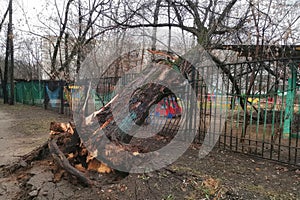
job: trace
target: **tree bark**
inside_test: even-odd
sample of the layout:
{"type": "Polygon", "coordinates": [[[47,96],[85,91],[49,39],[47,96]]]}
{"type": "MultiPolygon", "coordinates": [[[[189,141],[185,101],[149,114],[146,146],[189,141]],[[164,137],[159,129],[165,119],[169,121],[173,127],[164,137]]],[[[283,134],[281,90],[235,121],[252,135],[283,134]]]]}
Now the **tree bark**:
{"type": "Polygon", "coordinates": [[[7,86],[8,82],[8,78],[9,72],[8,74],[9,66],[9,27],[7,33],[6,45],[5,62],[4,72],[3,83],[2,85],[3,89],[4,104],[8,104],[9,103],[8,94],[7,86]]]}
{"type": "Polygon", "coordinates": [[[12,0],[10,0],[9,5],[9,25],[8,29],[9,49],[9,54],[10,58],[9,61],[10,68],[9,72],[10,80],[10,97],[9,104],[12,105],[14,104],[14,54],[13,37],[12,19],[13,10],[12,9],[12,0]]]}
{"type": "Polygon", "coordinates": [[[65,29],[66,31],[68,21],[70,8],[71,4],[74,0],[68,0],[64,14],[64,19],[61,18],[61,25],[59,34],[56,40],[56,42],[54,48],[53,54],[51,57],[51,79],[54,79],[58,74],[56,67],[57,58],[63,35],[65,34],[65,29]]]}

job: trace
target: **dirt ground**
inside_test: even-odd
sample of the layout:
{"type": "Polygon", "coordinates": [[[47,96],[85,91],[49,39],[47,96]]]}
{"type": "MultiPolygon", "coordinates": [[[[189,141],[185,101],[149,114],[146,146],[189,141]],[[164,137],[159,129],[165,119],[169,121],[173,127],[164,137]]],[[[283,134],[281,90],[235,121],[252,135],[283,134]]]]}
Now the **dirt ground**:
{"type": "Polygon", "coordinates": [[[64,174],[61,180],[57,178],[57,168],[50,156],[46,156],[39,160],[35,160],[30,163],[22,162],[21,157],[47,141],[50,121],[68,121],[68,118],[51,111],[46,111],[41,108],[20,105],[14,106],[5,106],[0,103],[0,157],[1,161],[0,176],[0,199],[102,199],[163,199],[167,200],[182,199],[300,199],[300,168],[286,165],[241,154],[215,149],[203,159],[198,159],[198,146],[191,146],[188,151],[173,164],[155,172],[144,174],[123,174],[119,173],[103,174],[89,174],[90,178],[96,181],[93,187],[85,187],[68,174],[64,174]]]}
{"type": "Polygon", "coordinates": [[[52,121],[59,121],[66,122],[70,119],[63,115],[60,115],[56,112],[48,110],[45,110],[39,107],[33,106],[26,106],[19,104],[13,106],[5,105],[1,102],[0,105],[0,151],[1,149],[0,158],[0,166],[8,164],[17,160],[22,156],[28,153],[38,146],[44,143],[48,139],[49,127],[49,123],[52,121]]]}

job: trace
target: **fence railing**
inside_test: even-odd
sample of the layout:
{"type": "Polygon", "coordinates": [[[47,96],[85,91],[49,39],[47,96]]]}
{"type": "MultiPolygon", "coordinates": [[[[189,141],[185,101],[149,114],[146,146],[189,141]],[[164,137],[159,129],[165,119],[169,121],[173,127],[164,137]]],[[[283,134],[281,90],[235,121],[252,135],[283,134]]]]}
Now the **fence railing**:
{"type": "MultiPolygon", "coordinates": [[[[300,111],[299,104],[300,100],[299,73],[299,59],[279,59],[277,60],[269,60],[228,64],[219,66],[220,72],[215,79],[222,79],[222,85],[218,83],[218,87],[209,87],[205,82],[205,68],[198,69],[198,73],[194,73],[194,89],[197,95],[197,99],[191,98],[187,100],[189,117],[185,118],[188,122],[185,127],[188,132],[197,131],[196,141],[201,143],[205,140],[209,142],[218,138],[218,147],[265,158],[296,165],[300,165],[300,111]],[[191,109],[193,104],[199,109],[198,113],[191,109]],[[221,114],[225,120],[219,119],[221,114]]],[[[54,109],[61,113],[71,114],[72,101],[77,98],[71,93],[77,90],[79,86],[69,85],[61,81],[17,81],[15,89],[15,100],[20,103],[43,106],[48,109],[54,109]]],[[[162,100],[150,113],[146,123],[153,123],[163,127],[159,134],[175,134],[181,117],[181,99],[175,96],[170,96],[162,100]]],[[[98,109],[104,105],[114,96],[113,89],[117,80],[124,81],[118,77],[106,77],[98,80],[97,87],[93,88],[92,109],[98,109]]],[[[129,79],[123,83],[128,83],[129,79]]]]}
{"type": "MultiPolygon", "coordinates": [[[[222,105],[227,115],[225,123],[219,139],[219,146],[223,148],[258,156],[264,158],[275,160],[296,165],[300,165],[300,133],[299,128],[300,118],[299,99],[300,95],[299,78],[299,59],[281,59],[277,60],[268,60],[264,61],[229,64],[222,66],[230,70],[230,75],[235,78],[230,80],[227,74],[223,73],[223,79],[226,89],[223,94],[227,100],[227,105],[222,105]]],[[[217,109],[221,109],[220,105],[217,105],[217,109]]]]}

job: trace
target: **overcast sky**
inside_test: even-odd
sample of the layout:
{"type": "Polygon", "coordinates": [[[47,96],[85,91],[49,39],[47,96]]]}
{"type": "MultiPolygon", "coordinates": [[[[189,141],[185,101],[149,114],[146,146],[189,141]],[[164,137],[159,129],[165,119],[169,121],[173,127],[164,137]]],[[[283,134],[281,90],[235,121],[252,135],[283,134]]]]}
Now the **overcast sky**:
{"type": "MultiPolygon", "coordinates": [[[[50,5],[51,6],[47,5],[46,7],[47,2],[52,2],[52,0],[13,0],[14,6],[14,22],[15,26],[17,23],[17,28],[21,29],[22,28],[26,28],[27,24],[25,27],[24,20],[24,13],[25,13],[29,23],[33,26],[39,24],[39,22],[37,18],[37,13],[42,13],[43,15],[50,16],[52,12],[55,12],[54,7],[50,5]]],[[[0,0],[0,7],[2,8],[0,11],[0,15],[2,19],[3,14],[6,9],[8,4],[8,0],[0,0]]],[[[300,0],[286,0],[292,4],[296,2],[299,2],[300,0]]],[[[57,0],[57,3],[62,3],[65,1],[63,0],[57,0]]],[[[275,0],[278,1],[283,1],[281,0],[275,0]]]]}
{"type": "MultiPolygon", "coordinates": [[[[54,12],[54,8],[52,5],[52,7],[46,4],[50,1],[48,0],[13,0],[13,21],[15,33],[16,32],[25,30],[26,32],[28,29],[28,24],[31,28],[31,29],[40,25],[41,25],[38,19],[38,14],[41,14],[45,16],[49,16],[54,12]]],[[[8,5],[8,0],[0,0],[0,7],[2,8],[0,11],[0,15],[2,20],[2,18],[4,13],[8,5]]],[[[57,2],[59,3],[64,2],[63,0],[58,0],[57,2]]]]}
{"type": "MultiPolygon", "coordinates": [[[[53,16],[57,16],[57,13],[53,5],[54,0],[13,0],[14,6],[13,4],[14,16],[13,20],[14,26],[14,32],[16,35],[16,37],[23,35],[28,31],[28,27],[30,27],[31,31],[35,32],[39,32],[42,30],[37,28],[40,26],[44,26],[39,22],[38,18],[38,14],[45,17],[53,16]]],[[[8,4],[8,0],[0,0],[0,18],[1,20],[6,9],[8,4]]],[[[300,0],[287,0],[291,2],[289,3],[294,3],[297,1],[299,2],[300,0]]],[[[66,0],[57,0],[57,3],[64,4],[62,3],[66,0]]],[[[0,37],[4,37],[5,33],[3,30],[0,37]]],[[[63,5],[60,5],[59,8],[63,10],[63,5]]],[[[44,19],[43,21],[48,24],[48,21],[44,19]]],[[[285,0],[276,0],[278,2],[283,1],[285,0]]],[[[247,1],[245,0],[239,0],[242,1],[247,1]]],[[[42,33],[40,34],[44,34],[46,33],[42,33]]],[[[32,34],[31,36],[28,37],[32,37],[32,34]]]]}

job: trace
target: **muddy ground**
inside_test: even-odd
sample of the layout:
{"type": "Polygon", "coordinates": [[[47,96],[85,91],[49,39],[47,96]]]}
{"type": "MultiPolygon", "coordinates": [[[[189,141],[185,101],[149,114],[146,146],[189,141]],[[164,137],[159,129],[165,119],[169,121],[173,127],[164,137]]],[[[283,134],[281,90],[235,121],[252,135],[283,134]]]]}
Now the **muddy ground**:
{"type": "Polygon", "coordinates": [[[0,199],[98,199],[164,199],[168,200],[179,199],[300,199],[300,169],[294,166],[290,166],[241,154],[215,149],[203,159],[198,159],[198,146],[192,146],[183,156],[170,166],[154,172],[145,174],[122,174],[118,173],[104,174],[89,174],[90,179],[97,180],[93,187],[84,187],[73,177],[65,173],[58,178],[58,169],[51,157],[46,155],[29,163],[22,162],[22,156],[47,141],[50,121],[68,121],[68,118],[51,111],[46,111],[40,108],[20,105],[14,106],[4,106],[0,103],[0,143],[0,157],[1,161],[0,180],[0,199]]]}

